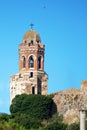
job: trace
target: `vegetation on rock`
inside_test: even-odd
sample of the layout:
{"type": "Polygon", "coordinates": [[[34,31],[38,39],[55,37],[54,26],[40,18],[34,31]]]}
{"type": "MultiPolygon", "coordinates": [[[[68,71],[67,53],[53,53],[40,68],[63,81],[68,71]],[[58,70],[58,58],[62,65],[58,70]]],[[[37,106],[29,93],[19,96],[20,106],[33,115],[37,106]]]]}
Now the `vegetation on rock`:
{"type": "Polygon", "coordinates": [[[56,114],[52,115],[52,110],[53,104],[54,104],[51,96],[35,95],[31,95],[21,94],[23,95],[18,95],[14,98],[10,107],[11,114],[10,115],[3,113],[4,114],[0,114],[0,130],[79,130],[79,124],[74,123],[70,125],[64,124],[63,121],[63,116],[58,114],[56,114]]]}

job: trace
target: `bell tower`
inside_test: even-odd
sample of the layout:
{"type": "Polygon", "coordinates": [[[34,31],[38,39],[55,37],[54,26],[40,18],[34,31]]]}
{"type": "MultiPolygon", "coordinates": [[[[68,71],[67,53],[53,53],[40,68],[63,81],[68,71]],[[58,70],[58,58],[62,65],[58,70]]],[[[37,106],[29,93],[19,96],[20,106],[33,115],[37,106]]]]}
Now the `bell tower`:
{"type": "Polygon", "coordinates": [[[45,47],[41,42],[41,40],[39,34],[33,30],[31,30],[25,34],[23,39],[23,43],[19,45],[19,69],[20,73],[21,73],[32,71],[36,71],[34,70],[42,72],[44,71],[44,51],[45,47]]]}
{"type": "Polygon", "coordinates": [[[48,75],[45,73],[44,68],[44,54],[45,46],[46,45],[42,44],[40,36],[37,32],[32,29],[25,33],[25,34],[23,38],[23,42],[19,45],[19,73],[15,75],[11,76],[10,81],[10,103],[12,100],[16,95],[24,93],[29,94],[41,94],[46,95],[47,93],[47,85],[48,75]]]}

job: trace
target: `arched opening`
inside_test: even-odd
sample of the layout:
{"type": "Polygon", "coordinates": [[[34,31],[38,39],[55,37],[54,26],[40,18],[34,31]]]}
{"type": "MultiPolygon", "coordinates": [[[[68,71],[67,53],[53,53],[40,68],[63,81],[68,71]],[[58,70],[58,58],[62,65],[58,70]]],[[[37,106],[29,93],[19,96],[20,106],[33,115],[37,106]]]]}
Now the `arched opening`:
{"type": "Polygon", "coordinates": [[[38,69],[42,68],[41,67],[41,56],[39,56],[38,59],[38,69]]]}
{"type": "Polygon", "coordinates": [[[23,57],[23,68],[27,67],[26,66],[26,59],[23,55],[22,59],[23,57]]]}
{"type": "Polygon", "coordinates": [[[37,90],[37,94],[41,94],[41,81],[39,77],[37,80],[38,89],[37,90]]]}
{"type": "Polygon", "coordinates": [[[32,68],[34,67],[34,61],[33,56],[30,56],[29,59],[29,67],[32,68]]]}

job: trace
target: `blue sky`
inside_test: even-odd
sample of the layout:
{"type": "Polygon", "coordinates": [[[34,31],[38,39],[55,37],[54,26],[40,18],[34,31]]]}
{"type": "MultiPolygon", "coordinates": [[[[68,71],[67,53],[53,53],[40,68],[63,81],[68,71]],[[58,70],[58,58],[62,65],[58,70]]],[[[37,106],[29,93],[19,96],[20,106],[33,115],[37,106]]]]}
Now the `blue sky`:
{"type": "Polygon", "coordinates": [[[14,74],[18,73],[19,69],[18,58],[18,46],[21,42],[22,44],[23,37],[26,31],[30,30],[30,26],[29,26],[31,22],[35,25],[34,28],[40,35],[43,43],[45,44],[45,70],[48,74],[49,75],[48,86],[48,93],[51,93],[66,89],[73,88],[80,88],[81,81],[87,79],[87,1],[85,0],[13,0],[15,1],[10,0],[6,1],[7,0],[0,0],[0,112],[10,113],[9,112],[9,101],[10,95],[9,91],[10,81],[10,76],[14,74]]]}

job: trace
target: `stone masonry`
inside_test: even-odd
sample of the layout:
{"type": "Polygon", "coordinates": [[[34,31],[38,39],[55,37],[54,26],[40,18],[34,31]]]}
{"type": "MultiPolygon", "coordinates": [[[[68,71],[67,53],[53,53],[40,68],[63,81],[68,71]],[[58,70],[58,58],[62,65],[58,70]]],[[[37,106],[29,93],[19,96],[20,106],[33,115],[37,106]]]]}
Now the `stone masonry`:
{"type": "MultiPolygon", "coordinates": [[[[39,34],[35,31],[34,30],[30,30],[24,34],[23,42],[19,45],[19,73],[10,77],[10,102],[11,104],[12,100],[16,95],[25,93],[28,94],[40,94],[47,95],[47,86],[48,76],[44,70],[44,54],[45,46],[41,43],[41,39],[39,34]]],[[[58,113],[63,115],[64,122],[68,123],[79,122],[79,115],[80,110],[87,110],[87,80],[84,80],[81,84],[81,88],[79,89],[72,88],[70,89],[58,92],[51,94],[53,95],[53,99],[56,105],[58,113]]]]}
{"type": "Polygon", "coordinates": [[[28,94],[40,94],[47,95],[47,86],[48,76],[44,70],[44,54],[45,46],[41,43],[41,39],[38,33],[33,30],[29,30],[29,31],[25,33],[23,40],[23,41],[19,46],[19,73],[15,75],[11,76],[10,81],[10,102],[11,104],[12,100],[16,95],[25,93],[28,94]]]}
{"type": "Polygon", "coordinates": [[[53,99],[57,107],[57,112],[63,115],[64,119],[64,122],[68,123],[71,124],[69,123],[79,122],[80,109],[81,110],[87,110],[87,80],[84,80],[81,84],[81,89],[77,89],[73,88],[63,91],[54,93],[54,95],[53,93],[54,97],[53,99]]]}

